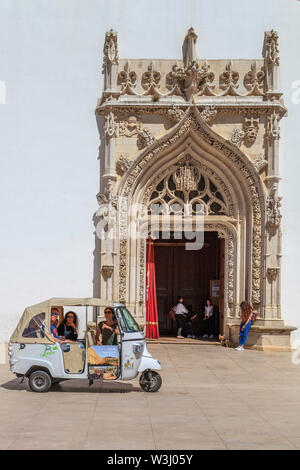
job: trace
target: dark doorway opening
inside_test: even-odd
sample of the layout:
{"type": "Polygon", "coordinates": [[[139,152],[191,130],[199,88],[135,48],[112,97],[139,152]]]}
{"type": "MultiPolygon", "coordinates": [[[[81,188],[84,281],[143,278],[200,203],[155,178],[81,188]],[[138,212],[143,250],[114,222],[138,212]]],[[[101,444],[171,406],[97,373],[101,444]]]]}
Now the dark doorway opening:
{"type": "Polygon", "coordinates": [[[219,300],[214,300],[214,335],[217,336],[222,331],[223,325],[223,302],[224,298],[223,291],[224,265],[224,239],[218,238],[217,232],[204,232],[204,246],[199,250],[185,250],[185,239],[177,240],[173,238],[169,240],[163,240],[161,236],[155,242],[155,261],[156,283],[157,302],[159,329],[160,336],[176,334],[176,322],[170,319],[169,313],[173,305],[175,305],[177,296],[182,294],[184,301],[184,306],[192,305],[195,312],[200,314],[193,325],[196,336],[201,336],[204,332],[204,304],[207,297],[210,297],[210,280],[220,280],[220,295],[219,300]]]}

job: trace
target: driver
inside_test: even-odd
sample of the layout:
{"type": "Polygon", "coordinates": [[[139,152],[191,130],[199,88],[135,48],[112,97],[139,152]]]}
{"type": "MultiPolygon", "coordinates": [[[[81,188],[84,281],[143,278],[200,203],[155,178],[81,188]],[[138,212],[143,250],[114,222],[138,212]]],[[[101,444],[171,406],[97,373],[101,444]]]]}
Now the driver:
{"type": "Polygon", "coordinates": [[[117,339],[117,335],[120,334],[113,309],[110,307],[106,307],[104,312],[105,314],[105,321],[100,322],[97,329],[96,336],[96,345],[118,345],[117,339]],[[102,343],[100,340],[100,333],[102,336],[102,343]]]}

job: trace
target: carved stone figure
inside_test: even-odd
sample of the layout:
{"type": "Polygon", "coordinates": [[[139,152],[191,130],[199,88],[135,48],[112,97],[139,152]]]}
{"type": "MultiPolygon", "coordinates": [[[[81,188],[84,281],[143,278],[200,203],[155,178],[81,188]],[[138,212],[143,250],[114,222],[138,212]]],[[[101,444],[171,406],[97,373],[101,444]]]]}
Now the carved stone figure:
{"type": "Polygon", "coordinates": [[[197,186],[200,176],[198,169],[192,166],[188,165],[180,165],[174,174],[174,178],[177,190],[180,191],[184,190],[188,191],[197,190],[197,186]]]}

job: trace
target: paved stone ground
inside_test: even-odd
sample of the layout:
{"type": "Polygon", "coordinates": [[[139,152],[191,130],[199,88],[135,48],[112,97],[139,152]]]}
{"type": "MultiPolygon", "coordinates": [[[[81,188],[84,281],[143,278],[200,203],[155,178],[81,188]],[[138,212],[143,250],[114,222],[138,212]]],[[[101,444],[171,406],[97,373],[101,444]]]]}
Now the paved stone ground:
{"type": "Polygon", "coordinates": [[[143,393],[137,381],[105,383],[101,393],[97,382],[89,388],[86,380],[65,382],[54,387],[46,394],[31,393],[25,380],[22,385],[9,370],[7,366],[0,366],[0,449],[202,449],[300,449],[300,367],[292,364],[290,353],[270,353],[247,350],[241,353],[214,345],[170,344],[150,344],[149,349],[162,363],[163,386],[158,393],[143,393]]]}

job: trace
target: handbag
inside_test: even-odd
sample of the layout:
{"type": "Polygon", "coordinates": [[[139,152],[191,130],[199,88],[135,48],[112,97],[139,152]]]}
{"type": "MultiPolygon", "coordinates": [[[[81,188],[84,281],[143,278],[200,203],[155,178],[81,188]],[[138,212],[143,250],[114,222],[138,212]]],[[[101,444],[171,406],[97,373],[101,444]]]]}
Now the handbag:
{"type": "Polygon", "coordinates": [[[171,320],[174,320],[175,318],[175,307],[172,307],[172,308],[169,313],[169,316],[171,320]]]}

